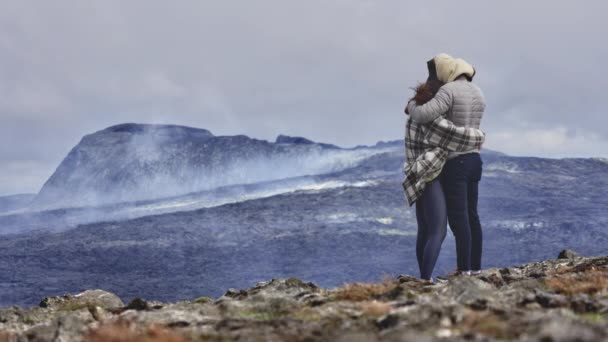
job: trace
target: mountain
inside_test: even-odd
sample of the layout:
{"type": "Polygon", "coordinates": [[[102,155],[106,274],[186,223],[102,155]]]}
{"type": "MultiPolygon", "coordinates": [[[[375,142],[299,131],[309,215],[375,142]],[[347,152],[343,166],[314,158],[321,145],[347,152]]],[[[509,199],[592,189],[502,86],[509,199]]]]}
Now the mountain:
{"type": "Polygon", "coordinates": [[[235,184],[253,183],[290,177],[327,172],[347,166],[353,162],[349,159],[352,154],[332,145],[315,143],[309,140],[297,137],[279,136],[275,143],[251,138],[244,135],[228,136],[214,136],[209,130],[173,125],[156,125],[127,123],[113,126],[86,136],[71,150],[42,188],[32,203],[35,208],[56,208],[94,206],[111,203],[151,199],[173,196],[235,184]]]}
{"type": "Polygon", "coordinates": [[[309,145],[318,144],[323,147],[328,148],[339,148],[338,146],[330,144],[318,143],[316,143],[306,138],[302,137],[297,137],[284,135],[280,135],[276,138],[275,143],[278,144],[298,144],[309,145]]]}
{"type": "Polygon", "coordinates": [[[16,307],[0,310],[0,338],[4,341],[138,341],[161,342],[210,341],[463,341],[608,341],[608,256],[586,258],[564,249],[557,258],[509,267],[487,269],[474,276],[456,276],[433,285],[405,274],[365,283],[349,283],[330,288],[323,288],[313,282],[293,277],[275,278],[250,284],[245,288],[230,288],[215,297],[203,291],[174,302],[161,302],[139,297],[120,297],[113,293],[99,289],[43,298],[36,307],[27,309],[16,307]]]}

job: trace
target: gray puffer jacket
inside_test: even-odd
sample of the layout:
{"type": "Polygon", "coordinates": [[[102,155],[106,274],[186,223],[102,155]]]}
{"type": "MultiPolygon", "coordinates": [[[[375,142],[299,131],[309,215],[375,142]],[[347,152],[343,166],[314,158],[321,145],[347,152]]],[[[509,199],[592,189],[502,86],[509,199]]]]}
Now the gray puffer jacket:
{"type": "MultiPolygon", "coordinates": [[[[423,124],[432,122],[438,117],[443,115],[457,126],[474,128],[479,129],[486,105],[482,91],[478,86],[464,78],[460,78],[452,82],[446,84],[441,87],[433,99],[424,104],[419,106],[413,101],[408,102],[408,109],[410,116],[415,122],[423,124]]],[[[465,152],[450,152],[448,158],[452,158],[460,154],[474,152],[479,152],[479,148],[465,152]]]]}

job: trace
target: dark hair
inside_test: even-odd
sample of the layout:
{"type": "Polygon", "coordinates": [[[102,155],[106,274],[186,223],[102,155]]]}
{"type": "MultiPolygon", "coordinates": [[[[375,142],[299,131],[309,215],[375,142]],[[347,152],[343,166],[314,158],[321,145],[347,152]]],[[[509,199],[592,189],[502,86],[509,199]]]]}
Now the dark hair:
{"type": "Polygon", "coordinates": [[[415,91],[414,97],[410,98],[416,101],[416,105],[422,105],[431,100],[436,94],[442,85],[446,84],[444,82],[437,80],[428,80],[424,83],[419,83],[415,88],[411,88],[415,91]]]}
{"type": "MultiPolygon", "coordinates": [[[[427,61],[427,66],[429,74],[427,80],[423,83],[419,83],[416,87],[412,88],[415,93],[413,97],[409,100],[415,100],[416,105],[422,105],[431,100],[435,95],[438,91],[445,83],[438,79],[434,59],[430,59],[432,60],[427,61]]],[[[406,105],[405,113],[410,114],[406,105]]]]}
{"type": "Polygon", "coordinates": [[[445,83],[439,80],[437,76],[436,65],[434,59],[430,59],[427,63],[428,77],[425,83],[417,84],[419,85],[412,89],[415,91],[415,95],[411,98],[415,100],[417,105],[421,105],[431,100],[435,95],[438,91],[440,87],[444,85],[445,83]]]}

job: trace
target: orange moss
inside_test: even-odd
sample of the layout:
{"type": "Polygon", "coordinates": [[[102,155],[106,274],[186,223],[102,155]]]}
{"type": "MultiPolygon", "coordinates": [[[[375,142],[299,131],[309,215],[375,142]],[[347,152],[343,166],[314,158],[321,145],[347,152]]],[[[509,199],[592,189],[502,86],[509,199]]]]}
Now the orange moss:
{"type": "Polygon", "coordinates": [[[14,334],[10,332],[6,331],[0,331],[0,342],[8,341],[12,341],[14,337],[14,334]]]}
{"type": "Polygon", "coordinates": [[[390,304],[385,302],[371,301],[361,302],[361,309],[366,315],[371,316],[382,316],[389,313],[392,308],[390,304]]]}
{"type": "Polygon", "coordinates": [[[604,290],[608,290],[608,271],[604,270],[590,269],[590,270],[582,273],[567,275],[556,275],[549,277],[545,280],[545,284],[551,289],[559,293],[568,295],[572,295],[580,293],[593,294],[604,290]]]}
{"type": "Polygon", "coordinates": [[[510,325],[506,320],[495,314],[486,312],[471,312],[465,316],[459,327],[466,332],[473,332],[487,336],[499,338],[514,338],[514,332],[510,330],[510,325]]]}
{"type": "Polygon", "coordinates": [[[370,300],[385,294],[395,289],[399,284],[386,274],[380,283],[355,283],[345,284],[343,287],[332,290],[335,300],[360,301],[370,300]]]}
{"type": "Polygon", "coordinates": [[[560,265],[561,266],[557,266],[555,270],[550,274],[553,275],[558,275],[563,274],[572,273],[575,271],[573,267],[572,266],[560,265]]]}
{"type": "Polygon", "coordinates": [[[183,342],[185,341],[184,337],[173,333],[161,327],[155,326],[150,326],[142,332],[137,332],[131,323],[126,321],[117,321],[116,323],[108,324],[102,326],[88,333],[84,338],[84,342],[183,342]]]}

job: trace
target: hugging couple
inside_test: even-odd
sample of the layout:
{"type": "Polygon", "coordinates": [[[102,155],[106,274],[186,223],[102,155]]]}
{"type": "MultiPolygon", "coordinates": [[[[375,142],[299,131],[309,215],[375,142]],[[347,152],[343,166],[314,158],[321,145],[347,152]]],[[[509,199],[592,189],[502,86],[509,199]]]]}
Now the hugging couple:
{"type": "Polygon", "coordinates": [[[427,81],[415,88],[415,94],[404,110],[408,115],[405,140],[406,154],[405,177],[403,184],[406,198],[410,206],[415,204],[418,228],[416,246],[416,253],[421,278],[433,284],[432,273],[446,235],[448,221],[455,238],[457,255],[457,270],[447,276],[478,274],[481,268],[482,244],[482,229],[477,211],[478,197],[478,187],[482,172],[481,148],[486,136],[479,128],[485,108],[484,97],[479,87],[472,82],[476,70],[463,59],[454,58],[446,54],[440,54],[427,62],[429,75],[427,81]]]}

